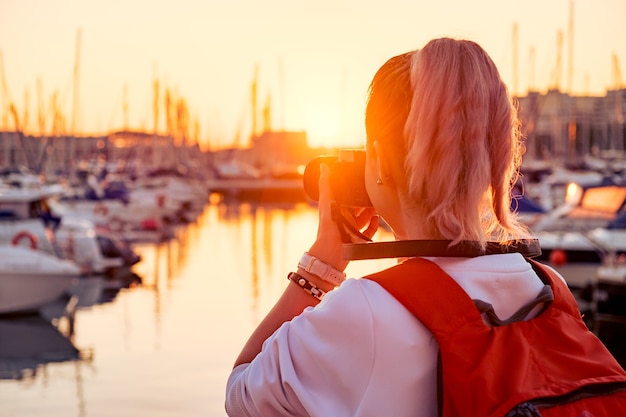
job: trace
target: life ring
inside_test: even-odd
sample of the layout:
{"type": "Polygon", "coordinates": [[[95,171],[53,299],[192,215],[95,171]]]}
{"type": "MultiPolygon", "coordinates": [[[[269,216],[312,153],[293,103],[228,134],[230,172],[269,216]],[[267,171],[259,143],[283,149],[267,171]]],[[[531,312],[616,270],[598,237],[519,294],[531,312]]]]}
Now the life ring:
{"type": "Polygon", "coordinates": [[[28,239],[29,240],[30,248],[34,250],[37,249],[37,244],[38,240],[36,236],[30,232],[28,231],[20,231],[12,238],[11,242],[13,246],[18,246],[19,242],[24,238],[28,239]]]}
{"type": "Polygon", "coordinates": [[[102,203],[99,203],[94,206],[93,211],[94,214],[103,216],[107,216],[109,211],[107,206],[106,205],[102,203]]]}

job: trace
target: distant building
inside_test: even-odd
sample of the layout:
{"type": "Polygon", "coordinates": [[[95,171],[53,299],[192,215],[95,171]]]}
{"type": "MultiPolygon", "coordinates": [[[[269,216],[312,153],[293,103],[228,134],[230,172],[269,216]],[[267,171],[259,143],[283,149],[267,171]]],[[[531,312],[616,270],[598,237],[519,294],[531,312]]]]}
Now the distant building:
{"type": "Polygon", "coordinates": [[[252,137],[250,147],[246,148],[234,148],[217,151],[212,153],[211,162],[219,174],[220,167],[228,167],[230,171],[237,168],[241,170],[241,175],[248,176],[268,177],[297,176],[299,168],[303,167],[313,158],[321,154],[337,154],[337,149],[319,148],[312,148],[308,146],[306,131],[282,131],[267,130],[262,133],[252,137]]]}
{"type": "Polygon", "coordinates": [[[206,165],[197,144],[175,144],[171,136],[155,135],[151,133],[130,131],[119,131],[101,136],[70,136],[44,137],[25,135],[19,132],[0,131],[0,168],[7,170],[25,168],[33,172],[56,176],[70,176],[81,170],[98,171],[106,166],[109,170],[129,170],[140,173],[145,171],[157,169],[182,169],[198,171],[206,170],[206,165]]]}
{"type": "Polygon", "coordinates": [[[85,163],[106,160],[107,136],[96,136],[80,137],[70,136],[44,137],[25,135],[20,132],[8,131],[0,131],[0,167],[6,170],[24,168],[34,172],[62,175],[76,169],[81,161],[85,163]]]}
{"type": "Polygon", "coordinates": [[[278,176],[291,173],[296,172],[298,166],[305,164],[308,160],[312,158],[311,151],[307,143],[307,135],[305,131],[265,131],[262,134],[252,137],[252,164],[260,170],[265,176],[278,176]]]}
{"type": "Polygon", "coordinates": [[[530,91],[526,97],[518,97],[520,117],[522,121],[522,131],[526,138],[526,160],[553,160],[560,161],[567,165],[578,165],[586,155],[591,155],[600,157],[608,155],[623,155],[626,148],[626,89],[608,90],[605,96],[571,96],[553,89],[544,94],[530,91]]]}

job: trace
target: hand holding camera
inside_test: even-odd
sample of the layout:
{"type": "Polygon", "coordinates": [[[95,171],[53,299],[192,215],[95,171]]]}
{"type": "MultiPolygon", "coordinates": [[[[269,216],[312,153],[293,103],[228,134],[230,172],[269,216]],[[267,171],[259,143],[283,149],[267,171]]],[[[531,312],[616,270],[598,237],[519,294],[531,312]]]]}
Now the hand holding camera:
{"type": "Polygon", "coordinates": [[[321,156],[314,159],[308,164],[305,170],[303,179],[305,192],[311,199],[320,203],[320,225],[318,231],[318,242],[327,233],[337,235],[334,239],[337,243],[333,244],[328,242],[331,246],[338,246],[334,249],[341,254],[341,243],[356,243],[370,241],[378,228],[378,218],[368,196],[365,186],[364,172],[365,168],[365,150],[341,150],[338,156],[321,156]],[[367,226],[364,232],[359,231],[367,226]]]}
{"type": "Polygon", "coordinates": [[[346,207],[373,207],[366,190],[364,174],[365,170],[365,161],[366,155],[364,150],[350,149],[341,149],[338,156],[319,156],[308,163],[305,170],[303,178],[303,183],[305,192],[313,201],[319,201],[319,190],[318,181],[320,174],[320,164],[327,164],[330,168],[330,184],[332,192],[332,198],[340,205],[346,207]]]}

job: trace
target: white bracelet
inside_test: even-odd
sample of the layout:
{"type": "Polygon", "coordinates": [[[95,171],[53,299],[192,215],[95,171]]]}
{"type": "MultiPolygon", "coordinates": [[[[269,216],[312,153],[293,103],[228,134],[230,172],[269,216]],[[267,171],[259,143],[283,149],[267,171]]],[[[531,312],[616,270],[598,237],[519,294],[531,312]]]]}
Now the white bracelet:
{"type": "Polygon", "coordinates": [[[313,256],[306,252],[302,256],[298,264],[298,268],[299,268],[318,277],[323,280],[332,284],[338,287],[346,278],[345,273],[334,268],[328,264],[313,256]]]}

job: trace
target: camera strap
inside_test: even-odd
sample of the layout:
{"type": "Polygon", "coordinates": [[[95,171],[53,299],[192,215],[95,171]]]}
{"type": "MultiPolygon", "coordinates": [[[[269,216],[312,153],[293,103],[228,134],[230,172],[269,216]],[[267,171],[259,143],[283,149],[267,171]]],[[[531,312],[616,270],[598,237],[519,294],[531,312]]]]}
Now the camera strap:
{"type": "Polygon", "coordinates": [[[514,240],[503,242],[488,242],[484,251],[476,241],[462,241],[454,245],[450,245],[452,241],[448,240],[410,240],[364,243],[343,243],[343,258],[347,260],[358,260],[388,258],[398,258],[423,256],[428,257],[474,257],[493,254],[519,253],[528,258],[535,257],[541,255],[541,249],[538,239],[526,239],[522,240],[514,240]]]}
{"type": "Polygon", "coordinates": [[[331,216],[333,220],[337,225],[341,236],[342,242],[347,243],[352,242],[352,235],[363,240],[367,242],[372,242],[372,240],[363,234],[349,222],[348,222],[344,216],[341,212],[341,205],[333,202],[331,205],[331,216]]]}
{"type": "Polygon", "coordinates": [[[451,240],[405,240],[381,242],[376,242],[364,235],[349,222],[341,212],[341,205],[331,202],[331,215],[339,230],[343,243],[343,259],[348,260],[359,260],[389,258],[421,257],[474,257],[494,254],[519,253],[528,258],[537,257],[542,253],[538,239],[523,239],[500,242],[489,241],[483,249],[477,241],[461,241],[453,246],[451,240]],[[368,243],[353,243],[353,237],[359,238],[368,243]]]}

